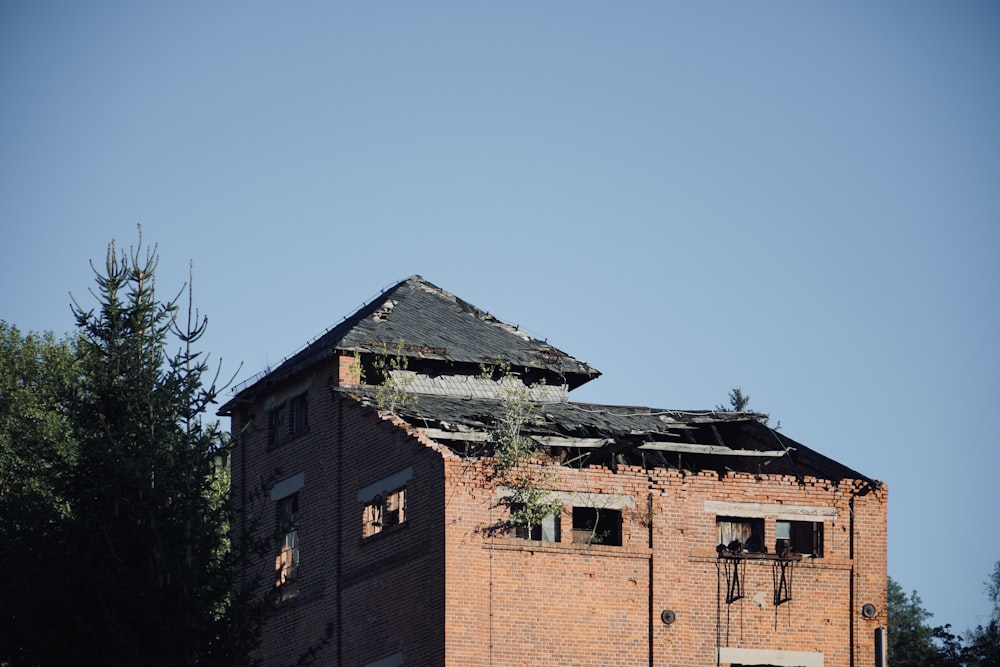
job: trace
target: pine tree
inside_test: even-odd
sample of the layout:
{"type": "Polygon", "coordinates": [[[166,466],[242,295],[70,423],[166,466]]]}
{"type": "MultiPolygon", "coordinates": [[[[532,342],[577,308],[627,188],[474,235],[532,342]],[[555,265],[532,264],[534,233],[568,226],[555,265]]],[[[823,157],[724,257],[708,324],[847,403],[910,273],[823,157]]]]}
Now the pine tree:
{"type": "Polygon", "coordinates": [[[36,472],[32,486],[12,486],[4,476],[0,490],[3,507],[39,507],[47,511],[22,511],[0,525],[15,547],[0,549],[2,580],[0,665],[97,664],[164,665],[248,665],[268,601],[251,589],[234,590],[241,553],[234,553],[229,541],[228,435],[202,417],[219,392],[205,359],[195,349],[208,323],[192,309],[190,288],[185,318],[178,299],[161,300],[156,291],[157,258],[155,249],[120,251],[111,243],[102,270],[96,270],[95,309],[73,304],[78,327],[69,371],[46,383],[36,382],[25,397],[6,388],[25,382],[5,377],[0,396],[0,416],[10,397],[37,404],[50,442],[33,437],[30,419],[14,423],[10,447],[4,439],[3,463],[23,461],[36,472]],[[58,399],[41,400],[60,387],[58,399]]]}
{"type": "Polygon", "coordinates": [[[96,272],[98,310],[74,309],[80,333],[81,392],[73,414],[79,456],[70,487],[74,505],[71,557],[82,577],[73,583],[77,607],[72,620],[79,649],[92,656],[105,656],[121,663],[174,665],[204,663],[232,654],[231,647],[220,646],[218,638],[224,635],[231,581],[228,556],[226,438],[215,424],[204,425],[201,416],[217,396],[216,385],[204,383],[207,363],[193,347],[203,334],[208,321],[190,313],[182,324],[177,298],[164,302],[157,297],[155,279],[157,260],[155,250],[119,252],[111,243],[103,272],[96,272]],[[168,355],[170,341],[179,342],[178,352],[168,355]]]}

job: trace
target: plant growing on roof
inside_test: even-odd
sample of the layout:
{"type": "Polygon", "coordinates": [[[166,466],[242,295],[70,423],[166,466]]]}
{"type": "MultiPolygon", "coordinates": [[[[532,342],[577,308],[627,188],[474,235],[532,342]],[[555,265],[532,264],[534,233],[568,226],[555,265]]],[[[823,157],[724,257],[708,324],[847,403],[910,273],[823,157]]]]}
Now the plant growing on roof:
{"type": "Polygon", "coordinates": [[[482,364],[480,377],[489,380],[496,378],[500,390],[501,412],[490,431],[490,440],[493,446],[492,475],[496,485],[508,487],[512,493],[502,499],[502,503],[510,508],[510,518],[505,528],[517,525],[527,526],[529,533],[534,526],[540,525],[545,518],[561,511],[561,502],[551,495],[554,473],[531,461],[535,450],[534,442],[522,432],[524,428],[532,419],[535,407],[530,398],[530,388],[513,375],[509,362],[498,361],[496,365],[482,364]]]}
{"type": "Polygon", "coordinates": [[[397,409],[417,402],[417,396],[408,389],[414,381],[414,376],[408,372],[408,358],[403,354],[405,346],[404,340],[398,340],[392,351],[384,342],[373,359],[372,366],[376,376],[381,379],[375,390],[375,401],[378,408],[394,414],[397,409]]]}

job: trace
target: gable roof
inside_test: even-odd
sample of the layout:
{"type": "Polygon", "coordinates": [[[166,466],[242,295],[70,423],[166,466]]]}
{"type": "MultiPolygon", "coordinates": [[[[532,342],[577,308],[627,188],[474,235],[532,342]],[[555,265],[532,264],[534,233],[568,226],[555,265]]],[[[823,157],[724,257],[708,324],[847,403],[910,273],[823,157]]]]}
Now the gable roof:
{"type": "Polygon", "coordinates": [[[265,388],[286,379],[338,351],[366,353],[377,353],[387,349],[411,358],[471,364],[504,362],[515,368],[535,369],[563,377],[572,389],[600,375],[599,371],[554,347],[527,334],[418,276],[414,275],[390,288],[271,371],[249,381],[218,413],[228,415],[236,403],[250,400],[265,388]]]}

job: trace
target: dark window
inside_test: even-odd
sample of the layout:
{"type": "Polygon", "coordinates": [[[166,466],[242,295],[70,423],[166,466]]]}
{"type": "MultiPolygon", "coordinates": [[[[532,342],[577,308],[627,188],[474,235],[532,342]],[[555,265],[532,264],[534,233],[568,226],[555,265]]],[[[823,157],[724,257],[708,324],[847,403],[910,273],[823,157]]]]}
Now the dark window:
{"type": "Polygon", "coordinates": [[[287,402],[283,403],[271,410],[268,414],[269,440],[271,444],[279,444],[298,434],[308,431],[307,402],[307,395],[303,393],[287,402]]]}
{"type": "Polygon", "coordinates": [[[602,544],[616,546],[622,546],[622,516],[620,510],[607,509],[592,507],[573,507],[573,542],[585,544],[602,544]]]}
{"type": "Polygon", "coordinates": [[[389,528],[403,524],[406,520],[406,492],[405,487],[388,493],[379,495],[364,505],[363,514],[363,537],[367,538],[380,533],[389,528]]]}
{"type": "Polygon", "coordinates": [[[304,432],[308,429],[307,416],[307,408],[306,393],[293,398],[290,402],[290,426],[292,435],[304,432]]]}
{"type": "Polygon", "coordinates": [[[299,538],[298,534],[299,520],[299,501],[297,493],[282,499],[278,502],[278,509],[280,552],[275,562],[276,580],[276,586],[282,588],[282,598],[288,593],[294,594],[295,582],[298,574],[299,560],[299,538]]]}
{"type": "Polygon", "coordinates": [[[764,524],[763,519],[754,518],[725,517],[721,516],[717,518],[717,544],[721,547],[733,552],[745,551],[749,553],[760,553],[764,551],[763,544],[764,524]]]}
{"type": "Polygon", "coordinates": [[[285,407],[284,404],[270,411],[268,416],[270,440],[271,444],[277,444],[282,442],[287,439],[288,435],[285,407]]]}
{"type": "Polygon", "coordinates": [[[558,513],[548,515],[538,523],[529,526],[525,520],[519,518],[524,510],[524,504],[511,503],[511,519],[514,536],[520,539],[551,542],[560,542],[561,518],[558,513]]]}
{"type": "Polygon", "coordinates": [[[818,557],[823,557],[823,522],[817,522],[777,520],[776,525],[776,552],[780,554],[788,552],[807,556],[818,557]]]}

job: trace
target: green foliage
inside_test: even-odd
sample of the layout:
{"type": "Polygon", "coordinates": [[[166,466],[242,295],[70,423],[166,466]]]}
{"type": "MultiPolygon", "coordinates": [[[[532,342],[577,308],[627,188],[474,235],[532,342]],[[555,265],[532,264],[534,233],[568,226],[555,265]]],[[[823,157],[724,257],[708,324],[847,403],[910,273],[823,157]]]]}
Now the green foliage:
{"type": "Polygon", "coordinates": [[[30,504],[37,510],[52,510],[55,518],[66,513],[67,508],[62,497],[62,488],[66,473],[74,458],[75,451],[68,433],[65,405],[75,389],[75,364],[72,350],[68,342],[55,340],[52,334],[22,336],[17,328],[0,321],[0,519],[9,530],[36,526],[30,523],[23,526],[8,522],[19,520],[21,504],[30,504]]]}
{"type": "MultiPolygon", "coordinates": [[[[728,396],[729,404],[728,406],[720,404],[715,407],[716,411],[735,412],[748,412],[749,408],[750,398],[749,394],[744,393],[741,388],[738,386],[730,390],[728,396]]],[[[757,413],[757,416],[764,425],[770,426],[770,418],[768,414],[761,413],[757,413]]],[[[780,419],[772,428],[778,430],[782,429],[780,419]]]]}
{"type": "Polygon", "coordinates": [[[530,398],[530,388],[513,376],[509,364],[500,362],[495,366],[481,365],[481,379],[498,378],[502,408],[500,416],[493,425],[490,436],[493,447],[492,463],[494,483],[510,488],[514,492],[503,501],[510,509],[510,525],[526,525],[530,530],[533,526],[540,525],[545,518],[560,511],[562,503],[551,495],[552,473],[531,461],[535,452],[534,442],[523,434],[523,428],[532,418],[535,407],[530,398]]]}
{"type": "Polygon", "coordinates": [[[42,612],[38,599],[59,600],[58,586],[48,575],[48,571],[65,567],[62,536],[71,510],[66,490],[75,458],[75,449],[69,428],[66,406],[73,394],[77,371],[70,343],[56,340],[51,334],[22,336],[16,327],[0,321],[0,664],[30,664],[39,662],[34,656],[33,645],[39,642],[51,642],[52,638],[47,625],[36,625],[42,612]]]}
{"type": "Polygon", "coordinates": [[[260,616],[247,590],[233,592],[237,561],[229,543],[228,436],[214,423],[203,423],[202,416],[219,392],[204,360],[193,348],[205,332],[206,320],[190,310],[190,292],[185,320],[176,299],[162,302],[155,291],[156,252],[118,252],[112,242],[101,271],[95,270],[97,307],[92,310],[73,304],[79,332],[72,349],[49,338],[20,338],[14,329],[3,328],[3,458],[25,477],[13,483],[4,477],[1,502],[18,510],[2,516],[6,549],[0,549],[3,571],[0,664],[20,665],[93,663],[161,665],[246,664],[258,632],[260,616]]]}
{"type": "Polygon", "coordinates": [[[933,615],[923,607],[921,599],[915,590],[908,597],[895,579],[888,577],[888,662],[895,667],[960,667],[961,638],[951,634],[949,625],[932,627],[925,622],[933,615]]]}
{"type": "Polygon", "coordinates": [[[417,402],[417,396],[408,390],[414,380],[413,376],[402,373],[408,369],[409,359],[403,354],[405,347],[404,341],[399,340],[392,352],[386,344],[382,345],[381,349],[376,355],[372,363],[373,370],[380,380],[375,390],[375,401],[379,409],[392,413],[398,408],[417,402]]]}
{"type": "Polygon", "coordinates": [[[966,645],[963,651],[963,656],[966,665],[980,667],[1000,667],[1000,561],[997,561],[986,585],[986,593],[992,605],[991,619],[985,625],[980,625],[969,631],[966,645]]]}
{"type": "Polygon", "coordinates": [[[741,388],[737,386],[730,390],[728,397],[729,401],[729,406],[718,405],[715,409],[725,411],[741,412],[746,411],[749,404],[750,396],[742,392],[741,388]]]}

